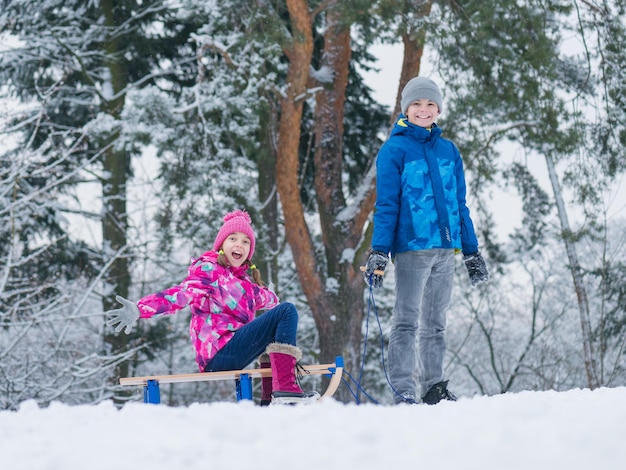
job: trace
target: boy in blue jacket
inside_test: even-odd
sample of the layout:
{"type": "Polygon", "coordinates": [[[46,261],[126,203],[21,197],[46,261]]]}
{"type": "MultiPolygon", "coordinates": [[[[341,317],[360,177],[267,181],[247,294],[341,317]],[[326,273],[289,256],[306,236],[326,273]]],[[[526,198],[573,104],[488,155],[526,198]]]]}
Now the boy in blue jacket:
{"type": "Polygon", "coordinates": [[[446,347],[445,338],[446,312],[450,304],[453,282],[455,252],[462,251],[472,285],[488,281],[489,275],[485,262],[478,250],[478,243],[466,201],[466,184],[461,156],[454,143],[441,137],[441,129],[434,123],[442,110],[442,95],[436,83],[427,77],[414,77],[403,89],[401,101],[402,113],[377,157],[377,195],[372,246],[364,274],[365,281],[375,289],[382,285],[382,276],[391,254],[395,267],[396,297],[388,356],[390,382],[395,392],[394,403],[417,403],[417,385],[413,377],[417,367],[421,402],[434,405],[442,400],[457,400],[447,387],[448,381],[444,379],[443,363],[446,347]],[[419,350],[416,356],[416,336],[419,350]]]}

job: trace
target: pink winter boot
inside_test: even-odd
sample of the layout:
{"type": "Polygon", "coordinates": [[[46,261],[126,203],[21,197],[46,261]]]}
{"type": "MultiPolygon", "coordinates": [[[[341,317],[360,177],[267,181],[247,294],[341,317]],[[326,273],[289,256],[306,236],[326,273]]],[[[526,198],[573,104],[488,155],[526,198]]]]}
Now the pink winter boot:
{"type": "MultiPolygon", "coordinates": [[[[263,377],[261,380],[261,397],[260,406],[267,406],[271,403],[272,395],[272,377],[263,377]]],[[[269,356],[267,353],[263,353],[258,359],[260,368],[262,369],[271,368],[271,365],[269,356]]]]}
{"type": "Polygon", "coordinates": [[[272,370],[272,404],[286,404],[309,403],[316,401],[319,397],[318,392],[305,392],[301,389],[296,380],[296,365],[302,356],[302,351],[295,346],[289,344],[279,343],[272,343],[267,347],[266,352],[269,356],[272,370]]]}

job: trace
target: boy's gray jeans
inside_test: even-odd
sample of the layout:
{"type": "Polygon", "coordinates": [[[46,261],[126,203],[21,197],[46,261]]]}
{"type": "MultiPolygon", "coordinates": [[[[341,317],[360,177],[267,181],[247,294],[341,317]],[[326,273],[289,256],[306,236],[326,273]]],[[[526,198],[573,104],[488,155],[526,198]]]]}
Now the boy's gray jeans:
{"type": "MultiPolygon", "coordinates": [[[[405,397],[418,398],[425,394],[431,386],[444,380],[443,362],[446,349],[445,335],[446,321],[446,312],[450,304],[454,275],[454,249],[431,249],[427,250],[405,252],[397,254],[394,259],[396,286],[396,301],[393,314],[393,323],[390,336],[388,356],[390,381],[394,389],[405,397]],[[421,389],[419,397],[415,380],[416,362],[419,361],[418,378],[421,389]],[[418,353],[416,358],[416,337],[418,348],[418,353]]],[[[400,397],[394,394],[394,402],[403,401],[400,397]]]]}

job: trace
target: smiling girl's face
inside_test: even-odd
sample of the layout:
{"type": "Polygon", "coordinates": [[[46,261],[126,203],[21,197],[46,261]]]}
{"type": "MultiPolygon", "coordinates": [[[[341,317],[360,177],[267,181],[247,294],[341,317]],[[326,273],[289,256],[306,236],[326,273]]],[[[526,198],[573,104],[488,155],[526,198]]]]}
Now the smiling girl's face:
{"type": "Polygon", "coordinates": [[[243,233],[239,232],[236,232],[229,235],[224,241],[222,245],[222,249],[229,264],[234,267],[239,267],[247,260],[250,252],[251,245],[251,241],[249,237],[243,233]]]}

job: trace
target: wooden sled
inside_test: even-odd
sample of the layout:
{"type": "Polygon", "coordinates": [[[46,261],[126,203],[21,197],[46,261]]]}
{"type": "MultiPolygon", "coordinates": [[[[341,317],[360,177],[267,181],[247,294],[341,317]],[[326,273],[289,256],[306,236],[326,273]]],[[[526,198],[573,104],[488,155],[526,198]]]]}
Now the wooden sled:
{"type": "MultiPolygon", "coordinates": [[[[272,372],[270,368],[249,369],[213,372],[149,376],[120,378],[120,384],[124,386],[143,386],[143,398],[145,403],[160,404],[160,384],[189,382],[208,381],[235,380],[237,401],[246,400],[252,400],[252,378],[272,377],[272,372]]],[[[324,364],[318,364],[303,366],[306,375],[325,375],[330,377],[330,382],[326,390],[319,400],[333,396],[341,382],[344,365],[343,356],[337,356],[334,363],[324,364]]]]}

